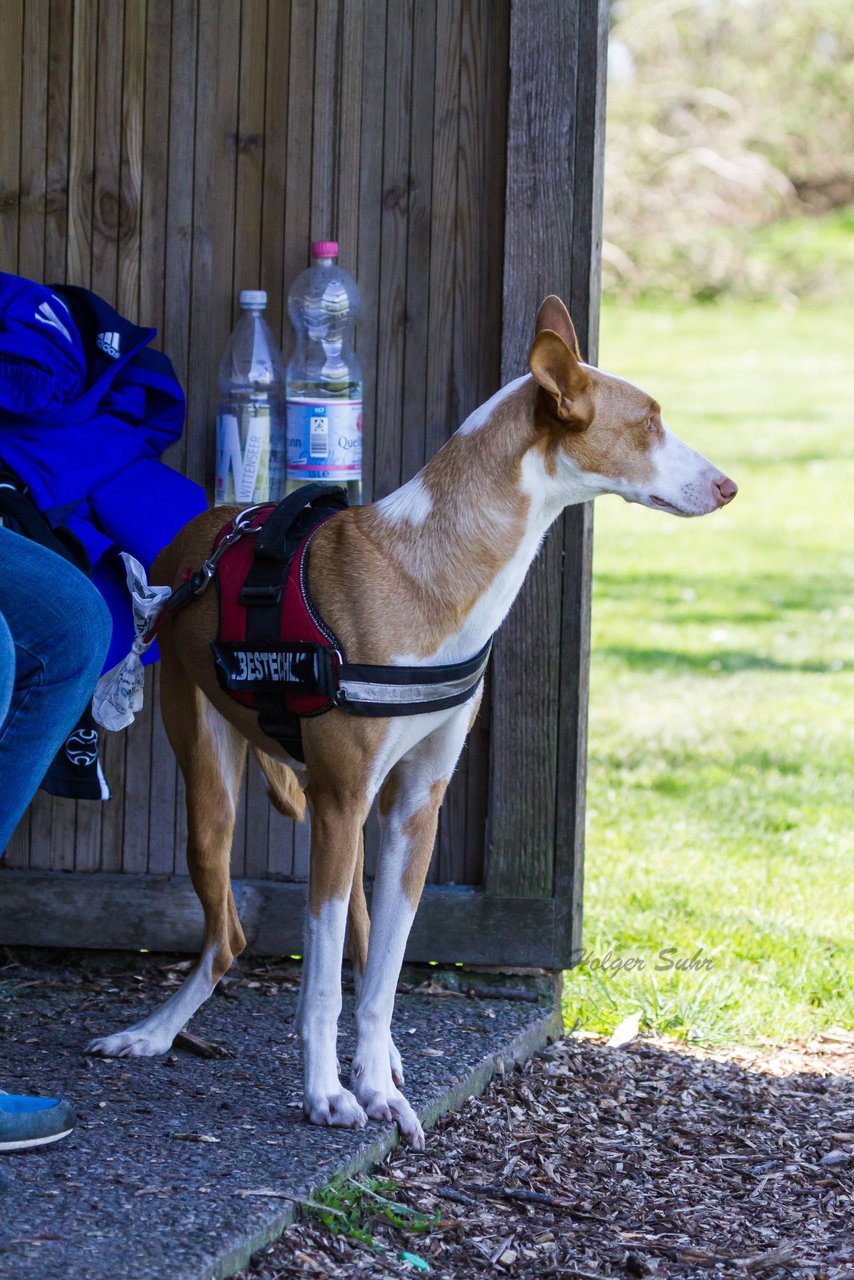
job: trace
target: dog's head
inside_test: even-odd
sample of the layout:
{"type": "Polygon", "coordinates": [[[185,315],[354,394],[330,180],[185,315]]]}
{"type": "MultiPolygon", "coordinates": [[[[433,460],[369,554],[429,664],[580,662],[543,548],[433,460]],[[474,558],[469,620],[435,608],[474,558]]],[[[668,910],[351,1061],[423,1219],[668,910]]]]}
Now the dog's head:
{"type": "Polygon", "coordinates": [[[537,430],[546,454],[546,467],[559,484],[564,479],[568,491],[589,490],[590,497],[605,493],[620,494],[625,500],[686,517],[704,515],[728,504],[737,493],[737,485],[713,464],[674,435],[665,424],[659,404],[638,386],[583,363],[574,327],[564,303],[552,295],[543,302],[537,318],[535,339],[529,355],[530,369],[539,387],[536,403],[537,430]]]}

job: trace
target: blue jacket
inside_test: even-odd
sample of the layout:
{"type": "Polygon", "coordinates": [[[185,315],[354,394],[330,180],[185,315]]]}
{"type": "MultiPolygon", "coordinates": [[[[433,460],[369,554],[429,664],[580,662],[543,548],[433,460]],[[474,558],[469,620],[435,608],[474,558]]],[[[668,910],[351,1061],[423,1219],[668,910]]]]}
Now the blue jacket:
{"type": "Polygon", "coordinates": [[[157,330],[133,325],[94,293],[71,285],[52,288],[0,272],[0,457],[30,488],[35,501],[52,525],[66,524],[83,542],[93,566],[93,578],[110,606],[115,629],[105,670],[126,655],[134,635],[120,551],[129,551],[148,569],[157,553],[186,522],[207,506],[204,490],[160,461],[164,449],[181,437],[186,401],[168,358],[148,347],[157,330]]]}

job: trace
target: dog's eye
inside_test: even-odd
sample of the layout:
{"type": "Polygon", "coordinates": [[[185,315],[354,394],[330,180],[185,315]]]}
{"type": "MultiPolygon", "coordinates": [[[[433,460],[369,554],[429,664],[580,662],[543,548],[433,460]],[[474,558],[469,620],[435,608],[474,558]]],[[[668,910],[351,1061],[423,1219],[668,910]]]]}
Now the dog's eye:
{"type": "Polygon", "coordinates": [[[646,419],[646,426],[648,430],[652,431],[656,431],[657,427],[655,420],[651,417],[646,419]]]}

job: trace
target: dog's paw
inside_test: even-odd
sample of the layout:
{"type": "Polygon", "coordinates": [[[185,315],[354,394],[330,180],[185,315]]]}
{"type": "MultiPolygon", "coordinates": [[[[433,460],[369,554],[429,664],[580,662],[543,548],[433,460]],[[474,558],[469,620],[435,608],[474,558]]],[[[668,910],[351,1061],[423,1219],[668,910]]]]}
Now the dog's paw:
{"type": "Polygon", "coordinates": [[[172,1041],[154,1033],[148,1033],[142,1028],[131,1028],[126,1031],[94,1039],[86,1046],[86,1053],[93,1055],[107,1057],[145,1057],[158,1056],[167,1052],[171,1046],[172,1041]]]}
{"type": "Polygon", "coordinates": [[[401,1056],[392,1038],[389,1036],[389,1060],[392,1079],[394,1083],[398,1088],[402,1088],[405,1080],[404,1071],[401,1056]]]}
{"type": "Polygon", "coordinates": [[[314,1097],[306,1097],[304,1107],[306,1117],[311,1123],[326,1126],[353,1128],[363,1128],[367,1122],[366,1113],[353,1094],[347,1090],[342,1089],[338,1092],[314,1097]]]}
{"type": "Polygon", "coordinates": [[[396,1123],[403,1138],[418,1151],[425,1150],[425,1137],[423,1129],[414,1110],[401,1092],[397,1088],[386,1089],[370,1089],[356,1084],[357,1096],[369,1118],[385,1123],[396,1123]]]}

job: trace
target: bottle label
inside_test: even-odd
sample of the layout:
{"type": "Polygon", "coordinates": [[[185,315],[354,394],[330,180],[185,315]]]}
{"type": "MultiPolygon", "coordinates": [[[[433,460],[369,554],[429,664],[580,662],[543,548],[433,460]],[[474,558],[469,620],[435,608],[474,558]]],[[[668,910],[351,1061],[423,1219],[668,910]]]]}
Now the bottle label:
{"type": "Polygon", "coordinates": [[[243,430],[236,414],[220,413],[217,419],[217,456],[215,502],[252,504],[267,501],[270,496],[270,448],[271,440],[269,407],[258,406],[253,413],[243,415],[243,430]]]}
{"type": "Polygon", "coordinates": [[[360,480],[362,467],[362,401],[323,401],[287,398],[287,473],[289,479],[347,482],[360,480]]]}

